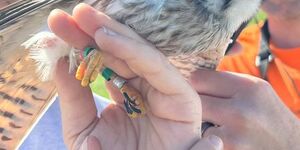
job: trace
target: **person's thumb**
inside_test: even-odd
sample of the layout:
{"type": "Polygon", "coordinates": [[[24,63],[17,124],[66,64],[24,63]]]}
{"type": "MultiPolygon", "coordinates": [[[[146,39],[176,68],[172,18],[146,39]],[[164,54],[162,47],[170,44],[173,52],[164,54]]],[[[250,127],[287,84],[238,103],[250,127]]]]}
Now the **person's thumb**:
{"type": "Polygon", "coordinates": [[[224,147],[223,144],[222,140],[218,137],[214,135],[210,135],[210,136],[205,137],[199,140],[196,144],[192,146],[191,150],[223,150],[224,147]]]}
{"type": "Polygon", "coordinates": [[[101,145],[98,139],[94,136],[88,136],[84,141],[82,145],[81,146],[80,150],[101,150],[101,145]]]}

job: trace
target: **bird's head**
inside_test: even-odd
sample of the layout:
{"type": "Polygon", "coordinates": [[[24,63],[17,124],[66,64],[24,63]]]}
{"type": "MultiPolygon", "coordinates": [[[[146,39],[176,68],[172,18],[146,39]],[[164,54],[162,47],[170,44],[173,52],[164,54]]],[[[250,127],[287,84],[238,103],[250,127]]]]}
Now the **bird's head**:
{"type": "Polygon", "coordinates": [[[253,17],[264,0],[195,0],[199,2],[197,3],[202,3],[202,4],[209,12],[213,13],[218,16],[219,16],[225,20],[227,25],[227,29],[232,32],[236,31],[241,24],[246,21],[253,17]]]}

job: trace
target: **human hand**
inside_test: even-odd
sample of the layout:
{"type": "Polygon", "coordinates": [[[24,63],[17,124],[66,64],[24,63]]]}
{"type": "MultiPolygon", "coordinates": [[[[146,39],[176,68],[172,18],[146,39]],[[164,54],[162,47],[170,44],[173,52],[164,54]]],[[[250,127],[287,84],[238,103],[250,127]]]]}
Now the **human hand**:
{"type": "MultiPolygon", "coordinates": [[[[213,135],[209,136],[204,137],[196,142],[196,144],[192,145],[190,149],[188,150],[223,150],[223,144],[220,138],[213,135]]],[[[81,146],[81,149],[79,150],[101,150],[101,148],[99,140],[94,136],[87,136],[87,138],[86,138],[81,146]]]]}
{"type": "Polygon", "coordinates": [[[190,85],[185,81],[177,70],[170,65],[165,57],[150,44],[147,43],[131,30],[127,27],[115,21],[104,14],[96,11],[87,5],[81,4],[74,8],[73,17],[59,10],[53,11],[49,17],[49,25],[52,31],[58,36],[76,48],[82,49],[88,46],[100,47],[103,52],[104,58],[104,63],[107,67],[112,68],[115,72],[128,80],[129,84],[138,89],[144,97],[147,113],[143,118],[134,119],[130,119],[123,107],[123,101],[118,96],[114,97],[116,104],[110,106],[103,111],[99,119],[96,115],[96,109],[90,88],[84,88],[80,86],[80,82],[75,79],[74,74],[69,75],[67,61],[63,59],[58,62],[54,78],[60,98],[64,136],[65,142],[69,149],[78,149],[81,147],[86,148],[83,141],[87,141],[88,145],[94,145],[99,148],[105,149],[188,149],[195,143],[198,145],[204,145],[202,149],[222,149],[222,142],[215,136],[199,141],[200,136],[198,132],[201,127],[201,102],[198,95],[190,85]],[[214,139],[219,142],[212,145],[209,139],[214,139]]]}
{"type": "Polygon", "coordinates": [[[299,143],[300,135],[300,124],[298,119],[285,106],[274,92],[268,83],[260,79],[246,75],[231,73],[210,71],[204,70],[199,70],[193,74],[190,81],[193,86],[198,92],[202,101],[203,113],[203,120],[219,125],[219,127],[210,127],[204,132],[204,136],[213,135],[219,136],[223,141],[225,150],[279,150],[287,149],[292,150],[296,150],[300,149],[299,143]]]}

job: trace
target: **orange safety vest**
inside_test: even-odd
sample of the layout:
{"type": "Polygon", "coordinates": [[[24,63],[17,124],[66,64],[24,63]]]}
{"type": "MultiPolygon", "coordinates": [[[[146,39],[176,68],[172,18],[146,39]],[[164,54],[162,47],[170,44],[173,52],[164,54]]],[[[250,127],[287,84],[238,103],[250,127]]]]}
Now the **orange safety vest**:
{"type": "MultiPolygon", "coordinates": [[[[269,48],[274,57],[274,60],[270,62],[267,70],[266,74],[268,81],[272,86],[282,100],[290,109],[290,110],[300,118],[300,54],[300,47],[296,48],[289,49],[285,49],[279,48],[272,44],[272,41],[270,40],[269,48]]],[[[255,63],[256,58],[259,52],[261,40],[261,29],[262,25],[251,25],[244,30],[239,37],[238,40],[243,47],[243,51],[238,54],[230,56],[225,56],[218,67],[218,71],[228,71],[248,74],[253,75],[258,77],[262,77],[258,68],[255,63]]]]}

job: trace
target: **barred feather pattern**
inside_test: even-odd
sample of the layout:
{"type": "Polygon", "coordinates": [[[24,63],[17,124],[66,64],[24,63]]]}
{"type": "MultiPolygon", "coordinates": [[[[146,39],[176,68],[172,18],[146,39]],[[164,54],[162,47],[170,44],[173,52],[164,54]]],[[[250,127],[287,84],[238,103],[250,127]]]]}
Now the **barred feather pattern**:
{"type": "MultiPolygon", "coordinates": [[[[261,0],[174,0],[99,0],[92,3],[93,7],[107,14],[111,17],[135,30],[141,36],[153,44],[164,54],[169,58],[171,63],[173,64],[187,76],[195,70],[200,68],[215,69],[218,63],[224,55],[224,52],[231,40],[230,38],[242,23],[254,15],[261,4],[261,0]]],[[[48,68],[50,64],[45,64],[44,57],[40,58],[36,57],[38,53],[34,49],[31,57],[39,61],[39,71],[45,71],[42,74],[44,80],[51,69],[40,69],[43,67],[48,68]]],[[[66,56],[63,49],[62,52],[57,52],[66,56]]],[[[61,48],[65,46],[57,46],[61,48]]]]}
{"type": "Polygon", "coordinates": [[[231,40],[230,38],[242,23],[252,17],[257,11],[261,3],[261,0],[103,0],[93,6],[102,11],[122,23],[127,25],[136,31],[140,35],[158,48],[161,52],[167,56],[174,65],[182,71],[187,72],[191,72],[200,68],[215,69],[218,63],[224,55],[224,52],[231,40]]]}

